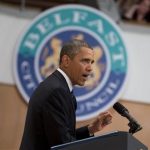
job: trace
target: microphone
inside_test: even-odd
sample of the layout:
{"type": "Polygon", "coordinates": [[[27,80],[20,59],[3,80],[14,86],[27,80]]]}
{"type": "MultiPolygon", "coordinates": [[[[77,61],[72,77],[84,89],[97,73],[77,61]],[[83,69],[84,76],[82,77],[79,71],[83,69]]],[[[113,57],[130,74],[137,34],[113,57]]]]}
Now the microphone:
{"type": "Polygon", "coordinates": [[[125,117],[130,121],[128,125],[130,127],[129,132],[129,133],[133,133],[132,134],[142,129],[141,125],[130,115],[128,109],[124,107],[121,103],[118,102],[114,104],[113,107],[118,113],[124,117],[125,117]]]}

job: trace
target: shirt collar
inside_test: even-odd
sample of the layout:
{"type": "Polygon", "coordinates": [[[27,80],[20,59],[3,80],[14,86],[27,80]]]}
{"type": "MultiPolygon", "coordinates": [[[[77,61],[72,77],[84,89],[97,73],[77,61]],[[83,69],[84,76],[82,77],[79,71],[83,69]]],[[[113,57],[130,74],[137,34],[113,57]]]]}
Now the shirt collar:
{"type": "Polygon", "coordinates": [[[65,72],[59,68],[57,70],[62,74],[66,81],[68,85],[70,92],[74,89],[73,88],[71,81],[65,72]]]}

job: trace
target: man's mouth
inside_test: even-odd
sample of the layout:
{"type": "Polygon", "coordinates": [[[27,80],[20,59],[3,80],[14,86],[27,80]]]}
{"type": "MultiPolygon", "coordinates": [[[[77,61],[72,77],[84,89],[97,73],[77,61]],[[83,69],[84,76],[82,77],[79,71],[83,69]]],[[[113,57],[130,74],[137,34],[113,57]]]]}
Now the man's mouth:
{"type": "Polygon", "coordinates": [[[89,74],[84,74],[82,75],[86,80],[89,76],[89,74]]]}

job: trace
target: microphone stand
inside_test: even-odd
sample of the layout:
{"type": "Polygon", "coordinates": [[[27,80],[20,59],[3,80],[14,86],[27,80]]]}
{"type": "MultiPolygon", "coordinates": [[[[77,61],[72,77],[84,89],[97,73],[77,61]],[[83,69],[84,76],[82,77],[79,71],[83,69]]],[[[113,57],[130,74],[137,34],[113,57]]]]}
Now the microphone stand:
{"type": "Polygon", "coordinates": [[[129,133],[133,134],[142,129],[142,127],[138,124],[135,122],[129,122],[128,124],[129,128],[130,126],[129,133]]]}
{"type": "Polygon", "coordinates": [[[128,126],[130,127],[129,132],[129,133],[133,134],[142,129],[141,125],[127,112],[129,111],[126,111],[125,116],[129,121],[128,126]]]}

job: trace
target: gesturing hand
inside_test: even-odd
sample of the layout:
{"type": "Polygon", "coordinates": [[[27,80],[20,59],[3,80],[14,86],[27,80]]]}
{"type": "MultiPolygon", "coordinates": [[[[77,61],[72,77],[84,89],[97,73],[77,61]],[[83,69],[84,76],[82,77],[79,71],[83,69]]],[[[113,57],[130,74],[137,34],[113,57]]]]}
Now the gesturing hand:
{"type": "Polygon", "coordinates": [[[94,133],[99,131],[103,129],[104,127],[112,122],[112,114],[111,116],[110,112],[106,111],[108,112],[106,112],[99,114],[97,118],[88,126],[89,132],[91,135],[94,134],[94,133]]]}

